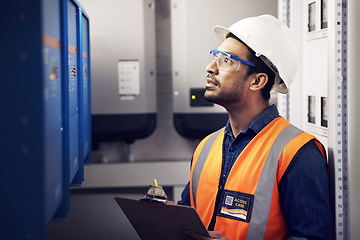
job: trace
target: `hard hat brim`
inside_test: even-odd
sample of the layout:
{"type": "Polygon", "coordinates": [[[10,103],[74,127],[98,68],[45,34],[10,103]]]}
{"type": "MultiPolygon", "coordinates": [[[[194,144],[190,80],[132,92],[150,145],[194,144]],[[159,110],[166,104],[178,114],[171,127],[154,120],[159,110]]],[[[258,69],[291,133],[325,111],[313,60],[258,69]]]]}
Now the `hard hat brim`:
{"type": "Polygon", "coordinates": [[[231,31],[226,28],[221,26],[219,26],[218,25],[213,27],[213,31],[220,41],[221,41],[225,40],[228,35],[230,32],[231,31]]]}

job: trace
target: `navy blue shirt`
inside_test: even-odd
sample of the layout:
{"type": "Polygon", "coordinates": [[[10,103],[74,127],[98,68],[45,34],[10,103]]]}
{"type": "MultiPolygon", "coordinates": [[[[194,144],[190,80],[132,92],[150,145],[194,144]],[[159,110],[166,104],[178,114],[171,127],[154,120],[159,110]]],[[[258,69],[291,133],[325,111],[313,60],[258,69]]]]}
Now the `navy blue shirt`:
{"type": "MultiPolygon", "coordinates": [[[[294,239],[301,237],[308,239],[330,239],[331,229],[331,216],[329,192],[329,181],[327,171],[327,163],[318,147],[314,141],[310,141],[300,149],[291,162],[280,181],[278,186],[281,205],[288,228],[289,238],[294,239]]],[[[224,185],[232,167],[239,155],[250,141],[266,126],[272,121],[279,116],[276,106],[273,105],[269,107],[252,122],[249,127],[243,130],[235,138],[233,135],[230,122],[226,124],[223,146],[223,160],[224,162],[219,184],[224,185]]],[[[188,183],[183,192],[181,198],[178,204],[190,206],[190,192],[188,183]]]]}

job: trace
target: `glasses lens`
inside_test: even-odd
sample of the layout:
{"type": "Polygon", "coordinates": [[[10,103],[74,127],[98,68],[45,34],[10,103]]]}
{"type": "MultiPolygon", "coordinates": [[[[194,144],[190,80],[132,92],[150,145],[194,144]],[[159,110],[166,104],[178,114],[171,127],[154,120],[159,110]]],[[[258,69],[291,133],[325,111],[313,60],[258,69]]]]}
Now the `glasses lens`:
{"type": "Polygon", "coordinates": [[[240,66],[240,62],[236,60],[235,60],[228,56],[220,52],[215,51],[211,51],[210,53],[211,57],[211,61],[216,61],[218,69],[224,71],[234,71],[238,70],[240,66]]]}

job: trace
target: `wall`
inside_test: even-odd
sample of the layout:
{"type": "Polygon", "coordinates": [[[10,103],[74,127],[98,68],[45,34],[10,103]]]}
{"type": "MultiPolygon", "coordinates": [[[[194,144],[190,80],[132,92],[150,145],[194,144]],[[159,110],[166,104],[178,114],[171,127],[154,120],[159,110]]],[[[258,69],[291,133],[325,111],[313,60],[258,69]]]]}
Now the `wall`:
{"type": "MultiPolygon", "coordinates": [[[[162,1],[156,1],[156,83],[157,87],[156,92],[157,122],[157,127],[153,134],[147,138],[138,140],[131,144],[120,142],[108,142],[100,144],[100,150],[93,152],[93,162],[118,162],[129,161],[133,162],[142,161],[181,160],[186,160],[190,161],[193,152],[199,141],[200,140],[189,140],[182,137],[176,132],[173,126],[173,89],[171,73],[171,41],[170,18],[170,1],[166,0],[162,1]]],[[[125,44],[123,48],[127,48],[125,44]]],[[[99,2],[99,5],[104,4],[99,2]]]]}
{"type": "Polygon", "coordinates": [[[193,152],[199,141],[200,140],[191,140],[181,137],[175,130],[173,123],[173,91],[171,59],[171,50],[170,1],[166,0],[164,1],[156,0],[156,32],[157,72],[157,127],[154,133],[148,138],[143,140],[139,140],[134,143],[134,161],[146,161],[169,160],[190,160],[193,152]]]}

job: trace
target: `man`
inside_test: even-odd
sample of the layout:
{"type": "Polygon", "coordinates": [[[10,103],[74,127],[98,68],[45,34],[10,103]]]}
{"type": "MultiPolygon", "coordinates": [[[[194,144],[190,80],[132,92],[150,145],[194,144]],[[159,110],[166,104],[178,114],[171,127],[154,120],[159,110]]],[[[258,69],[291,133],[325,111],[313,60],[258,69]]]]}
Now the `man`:
{"type": "MultiPolygon", "coordinates": [[[[213,61],[205,68],[208,73],[205,96],[208,101],[221,105],[227,110],[229,117],[226,127],[206,137],[198,146],[193,155],[190,181],[182,193],[182,199],[177,203],[195,207],[213,239],[330,239],[331,223],[331,216],[326,158],[324,149],[320,142],[313,136],[296,128],[280,116],[275,105],[269,106],[270,89],[286,94],[295,75],[298,62],[298,51],[292,34],[288,28],[277,19],[269,15],[262,15],[241,20],[228,28],[218,26],[214,27],[214,32],[222,42],[219,48],[210,51],[213,61]]],[[[190,239],[209,239],[194,233],[187,233],[190,239]]]]}

